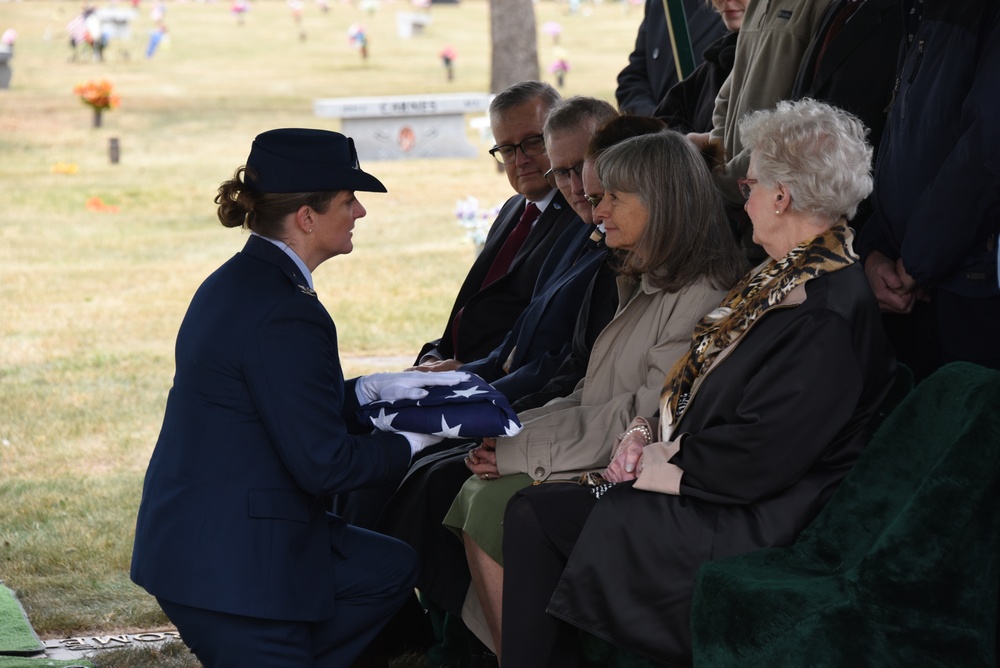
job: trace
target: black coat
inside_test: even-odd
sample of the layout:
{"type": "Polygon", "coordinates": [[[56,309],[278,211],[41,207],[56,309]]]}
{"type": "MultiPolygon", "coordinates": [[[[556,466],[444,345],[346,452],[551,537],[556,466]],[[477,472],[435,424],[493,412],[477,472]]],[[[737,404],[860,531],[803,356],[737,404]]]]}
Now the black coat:
{"type": "MultiPolygon", "coordinates": [[[[855,114],[871,132],[867,138],[877,153],[887,118],[887,109],[891,100],[896,74],[898,56],[904,32],[900,0],[866,0],[830,43],[822,58],[818,58],[823,42],[842,3],[837,1],[831,5],[823,18],[818,32],[803,57],[792,90],[792,99],[812,98],[823,101],[855,114]]],[[[851,224],[857,231],[870,214],[870,199],[865,199],[851,224]]]]}
{"type": "Polygon", "coordinates": [[[733,352],[708,373],[678,426],[677,434],[685,434],[679,452],[669,461],[684,470],[678,496],[634,489],[631,483],[614,486],[594,505],[548,608],[549,613],[640,653],[681,664],[690,663],[689,611],[697,568],[704,562],[767,547],[788,545],[821,509],[858,458],[868,438],[867,424],[891,385],[896,365],[881,328],[879,312],[860,263],[806,283],[806,300],[797,306],[771,308],[744,336],[733,352]]]}
{"type": "Polygon", "coordinates": [[[329,619],[336,611],[335,591],[354,575],[337,571],[333,551],[341,548],[345,521],[326,512],[329,495],[400,479],[411,461],[410,447],[401,435],[381,432],[363,434],[354,416],[358,405],[353,381],[343,381],[334,323],[290,257],[269,241],[251,235],[244,249],[205,280],[192,300],[177,337],[175,380],[168,396],[161,431],[147,470],[136,525],[130,578],[153,595],[184,605],[251,617],[306,621],[329,619]]]}
{"type": "MultiPolygon", "coordinates": [[[[629,58],[629,63],[619,74],[617,80],[616,98],[621,111],[644,116],[652,115],[657,105],[669,89],[679,81],[673,56],[662,0],[646,0],[644,17],[639,27],[634,49],[629,58]]],[[[717,14],[701,0],[683,0],[692,47],[696,65],[700,64],[703,53],[709,46],[727,32],[725,26],[717,14]]]]}
{"type": "Polygon", "coordinates": [[[657,107],[653,115],[665,121],[671,129],[684,134],[692,132],[702,133],[711,131],[713,127],[713,115],[717,95],[723,83],[732,71],[735,56],[738,33],[734,32],[726,35],[714,43],[705,51],[702,63],[687,78],[670,88],[657,107]]]}

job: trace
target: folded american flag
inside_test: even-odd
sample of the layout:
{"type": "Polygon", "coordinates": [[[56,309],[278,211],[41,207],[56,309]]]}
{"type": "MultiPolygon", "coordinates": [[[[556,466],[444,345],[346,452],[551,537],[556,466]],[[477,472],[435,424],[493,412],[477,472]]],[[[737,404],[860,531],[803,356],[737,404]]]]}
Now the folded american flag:
{"type": "Polygon", "coordinates": [[[411,432],[440,435],[449,438],[478,438],[516,435],[523,427],[505,397],[477,375],[469,374],[469,379],[456,385],[425,387],[429,394],[421,399],[380,400],[361,406],[356,413],[361,424],[371,424],[376,430],[398,432],[411,432]]]}

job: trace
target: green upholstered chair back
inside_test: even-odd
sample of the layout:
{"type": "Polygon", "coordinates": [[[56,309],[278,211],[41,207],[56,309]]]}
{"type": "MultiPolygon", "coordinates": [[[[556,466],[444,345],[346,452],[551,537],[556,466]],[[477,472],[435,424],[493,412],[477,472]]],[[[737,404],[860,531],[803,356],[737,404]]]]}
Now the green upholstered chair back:
{"type": "Polygon", "coordinates": [[[695,666],[995,666],[1000,546],[1000,372],[965,363],[944,366],[913,389],[884,420],[859,461],[829,503],[791,547],[764,550],[706,564],[699,573],[691,614],[695,666]]]}

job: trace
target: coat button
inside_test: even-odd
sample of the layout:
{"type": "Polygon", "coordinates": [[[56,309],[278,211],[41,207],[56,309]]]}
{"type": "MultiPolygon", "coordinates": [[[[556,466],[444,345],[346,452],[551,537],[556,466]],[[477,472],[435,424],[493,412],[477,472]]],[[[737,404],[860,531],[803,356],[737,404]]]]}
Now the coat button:
{"type": "Polygon", "coordinates": [[[658,59],[660,51],[661,50],[657,47],[653,49],[652,56],[653,60],[658,59]]]}

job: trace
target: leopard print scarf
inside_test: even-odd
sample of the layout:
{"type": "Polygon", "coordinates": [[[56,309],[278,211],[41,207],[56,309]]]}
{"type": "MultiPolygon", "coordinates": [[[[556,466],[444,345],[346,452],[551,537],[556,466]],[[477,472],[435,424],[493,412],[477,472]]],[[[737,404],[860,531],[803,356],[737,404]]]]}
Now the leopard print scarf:
{"type": "Polygon", "coordinates": [[[702,318],[695,328],[690,350],[675,363],[667,375],[660,397],[661,440],[668,441],[685,411],[702,376],[711,366],[721,351],[737,344],[752,324],[771,308],[778,304],[796,287],[822,275],[850,266],[859,259],[852,247],[853,233],[842,219],[834,227],[793,249],[781,260],[769,260],[750,273],[726,295],[720,306],[702,318]]]}

